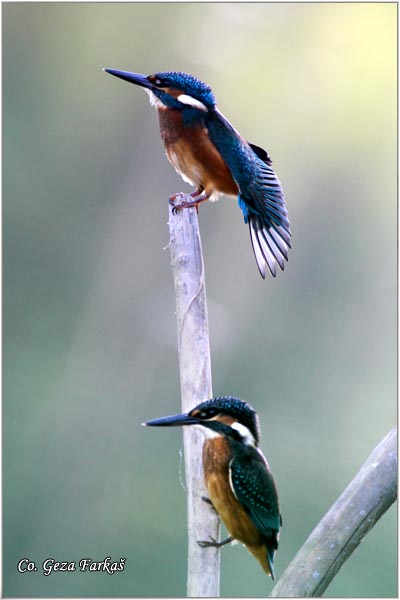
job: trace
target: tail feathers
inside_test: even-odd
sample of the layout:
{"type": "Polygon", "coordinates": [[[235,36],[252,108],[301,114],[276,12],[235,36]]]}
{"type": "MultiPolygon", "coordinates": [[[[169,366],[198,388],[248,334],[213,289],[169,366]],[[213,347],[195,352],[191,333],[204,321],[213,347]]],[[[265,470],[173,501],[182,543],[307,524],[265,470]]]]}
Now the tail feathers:
{"type": "Polygon", "coordinates": [[[246,547],[251,554],[258,560],[265,573],[270,576],[274,581],[275,575],[273,563],[274,562],[275,550],[272,545],[264,543],[253,546],[246,545],[246,547]]]}
{"type": "Polygon", "coordinates": [[[275,575],[273,563],[274,560],[275,550],[267,547],[267,559],[269,571],[271,576],[272,580],[275,580],[275,575]]]}
{"type": "Polygon", "coordinates": [[[288,250],[290,247],[290,229],[274,223],[264,224],[258,215],[250,213],[248,218],[250,234],[253,250],[260,273],[263,279],[265,279],[267,267],[274,278],[276,275],[276,268],[277,264],[284,271],[285,261],[288,261],[288,250]]]}

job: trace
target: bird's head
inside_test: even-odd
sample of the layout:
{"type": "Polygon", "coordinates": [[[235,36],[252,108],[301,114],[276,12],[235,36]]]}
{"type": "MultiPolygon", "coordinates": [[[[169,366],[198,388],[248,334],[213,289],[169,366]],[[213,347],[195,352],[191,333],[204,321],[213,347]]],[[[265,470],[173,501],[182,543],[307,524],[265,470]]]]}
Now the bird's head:
{"type": "Polygon", "coordinates": [[[202,81],[191,75],[181,72],[163,72],[148,76],[140,74],[106,68],[104,71],[110,74],[141,87],[149,94],[151,104],[160,109],[165,108],[183,109],[189,106],[195,109],[206,112],[215,108],[216,102],[214,95],[210,87],[202,81]]]}
{"type": "Polygon", "coordinates": [[[146,426],[175,426],[198,425],[205,427],[216,435],[220,435],[228,437],[249,445],[257,447],[259,442],[259,425],[257,413],[244,401],[232,396],[227,396],[210,399],[201,403],[187,413],[175,415],[149,421],[143,424],[146,426]]]}

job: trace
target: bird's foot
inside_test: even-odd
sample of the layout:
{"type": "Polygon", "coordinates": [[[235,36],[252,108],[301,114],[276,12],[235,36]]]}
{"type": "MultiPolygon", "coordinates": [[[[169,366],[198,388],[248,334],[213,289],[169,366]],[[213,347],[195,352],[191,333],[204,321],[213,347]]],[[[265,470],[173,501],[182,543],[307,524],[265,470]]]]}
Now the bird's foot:
{"type": "Polygon", "coordinates": [[[184,208],[195,207],[198,213],[198,205],[203,202],[208,201],[209,195],[205,193],[199,193],[197,189],[189,195],[194,199],[189,202],[183,202],[178,205],[175,205],[175,201],[180,197],[185,196],[185,194],[181,193],[175,194],[169,197],[169,204],[173,207],[172,210],[173,214],[177,214],[177,212],[184,208]]]}
{"type": "Polygon", "coordinates": [[[212,537],[209,539],[212,541],[197,541],[198,545],[203,548],[211,547],[215,547],[219,548],[233,541],[233,539],[230,535],[228,538],[222,541],[218,542],[212,537]]]}
{"type": "Polygon", "coordinates": [[[169,204],[174,207],[176,200],[181,197],[185,197],[187,195],[182,192],[181,192],[174,194],[169,197],[169,204]]]}
{"type": "Polygon", "coordinates": [[[213,510],[217,513],[217,512],[212,501],[207,497],[206,496],[202,496],[201,499],[206,503],[210,505],[213,510]]]}
{"type": "Polygon", "coordinates": [[[201,499],[206,503],[210,505],[214,508],[214,506],[212,502],[208,497],[204,496],[202,496],[201,499]]]}

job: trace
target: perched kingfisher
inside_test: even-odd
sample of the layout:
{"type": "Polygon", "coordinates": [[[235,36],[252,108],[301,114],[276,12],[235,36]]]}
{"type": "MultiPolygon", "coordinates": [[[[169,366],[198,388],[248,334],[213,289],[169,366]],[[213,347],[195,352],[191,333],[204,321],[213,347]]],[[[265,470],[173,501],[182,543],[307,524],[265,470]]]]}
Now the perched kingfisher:
{"type": "Polygon", "coordinates": [[[258,417],[255,411],[244,401],[231,396],[226,396],[204,401],[187,413],[170,416],[145,422],[144,426],[173,426],[200,425],[206,437],[203,447],[203,465],[206,486],[210,496],[204,500],[210,502],[224,523],[231,536],[222,542],[206,541],[197,542],[202,546],[221,546],[235,540],[240,541],[257,559],[266,573],[274,579],[274,556],[278,545],[279,531],[282,524],[276,487],[268,462],[258,447],[260,435],[258,417]]]}
{"type": "MultiPolygon", "coordinates": [[[[148,76],[119,70],[103,69],[108,73],[141,87],[148,93],[151,103],[158,111],[161,136],[169,161],[184,180],[197,188],[191,194],[193,201],[180,204],[175,210],[196,205],[207,200],[216,200],[222,194],[237,196],[239,205],[243,213],[245,223],[249,225],[250,236],[254,253],[261,276],[265,278],[267,267],[275,278],[277,264],[283,270],[290,246],[291,232],[285,200],[281,185],[271,166],[272,162],[267,152],[258,146],[248,143],[217,108],[215,97],[210,87],[195,77],[181,72],[163,72],[148,76]]],[[[169,198],[172,204],[176,194],[169,198]]]]}

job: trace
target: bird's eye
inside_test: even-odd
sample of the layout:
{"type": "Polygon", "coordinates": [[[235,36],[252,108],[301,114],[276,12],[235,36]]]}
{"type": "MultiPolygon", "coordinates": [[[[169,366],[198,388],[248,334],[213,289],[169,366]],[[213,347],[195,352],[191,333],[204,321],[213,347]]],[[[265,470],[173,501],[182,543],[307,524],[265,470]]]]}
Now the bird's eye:
{"type": "Polygon", "coordinates": [[[204,418],[209,419],[215,416],[219,412],[214,408],[210,408],[205,411],[201,411],[200,416],[200,418],[204,418]]]}
{"type": "Polygon", "coordinates": [[[148,80],[154,85],[158,87],[165,87],[165,80],[155,75],[150,75],[149,77],[148,75],[148,80]]]}
{"type": "Polygon", "coordinates": [[[164,88],[170,86],[170,80],[167,78],[162,78],[155,76],[151,76],[150,79],[151,82],[158,87],[164,88]]]}

